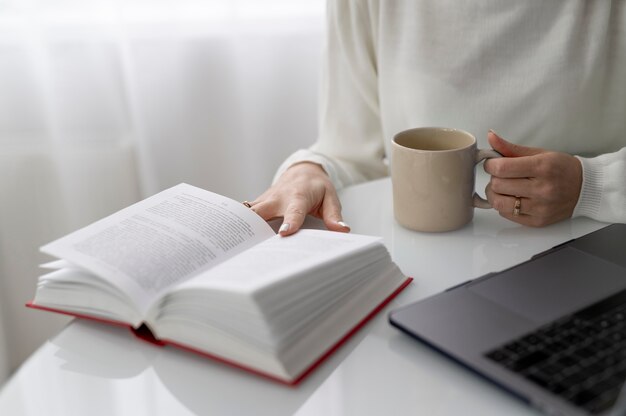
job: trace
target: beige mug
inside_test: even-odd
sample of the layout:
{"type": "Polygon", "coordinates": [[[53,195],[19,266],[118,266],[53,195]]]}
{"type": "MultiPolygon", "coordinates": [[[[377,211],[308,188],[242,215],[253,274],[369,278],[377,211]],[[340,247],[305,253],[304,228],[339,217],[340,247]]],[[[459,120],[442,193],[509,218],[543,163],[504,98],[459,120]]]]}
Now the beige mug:
{"type": "Polygon", "coordinates": [[[393,193],[394,215],[399,224],[407,228],[419,231],[440,232],[455,230],[472,221],[474,208],[491,208],[490,204],[475,192],[475,165],[488,158],[502,157],[499,153],[492,149],[477,149],[476,139],[472,134],[458,129],[431,127],[408,129],[395,135],[392,142],[391,171],[393,193]]]}

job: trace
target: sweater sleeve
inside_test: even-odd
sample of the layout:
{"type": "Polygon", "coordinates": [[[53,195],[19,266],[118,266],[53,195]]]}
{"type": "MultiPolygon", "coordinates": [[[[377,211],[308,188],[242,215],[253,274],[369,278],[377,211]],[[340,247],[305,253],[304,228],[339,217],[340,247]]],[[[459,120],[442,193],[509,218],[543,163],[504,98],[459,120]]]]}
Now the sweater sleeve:
{"type": "Polygon", "coordinates": [[[337,189],[356,183],[378,178],[388,174],[387,166],[384,162],[384,146],[379,107],[376,53],[376,9],[375,0],[370,2],[360,0],[338,1],[330,0],[327,6],[327,39],[321,77],[319,104],[319,135],[315,144],[308,149],[302,149],[291,155],[280,167],[275,176],[274,181],[288,168],[294,164],[306,161],[320,164],[329,175],[337,189]]]}
{"type": "Polygon", "coordinates": [[[626,147],[614,153],[605,154],[592,158],[577,157],[581,161],[583,172],[583,181],[579,199],[572,216],[585,216],[599,221],[608,222],[626,223],[626,147]]]}

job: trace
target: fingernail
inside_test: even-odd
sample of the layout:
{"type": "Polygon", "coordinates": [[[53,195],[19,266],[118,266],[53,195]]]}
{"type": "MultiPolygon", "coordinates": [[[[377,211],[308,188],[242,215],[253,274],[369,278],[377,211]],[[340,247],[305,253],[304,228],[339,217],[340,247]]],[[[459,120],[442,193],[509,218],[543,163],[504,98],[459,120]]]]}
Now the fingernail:
{"type": "Polygon", "coordinates": [[[279,233],[284,233],[288,231],[290,227],[290,224],[286,223],[284,223],[280,226],[279,231],[279,233]]]}
{"type": "Polygon", "coordinates": [[[491,129],[489,129],[489,133],[490,132],[499,137],[501,137],[495,130],[491,129]]]}
{"type": "Polygon", "coordinates": [[[338,224],[343,227],[346,228],[350,228],[350,226],[344,222],[342,221],[337,221],[337,225],[338,224]]]}

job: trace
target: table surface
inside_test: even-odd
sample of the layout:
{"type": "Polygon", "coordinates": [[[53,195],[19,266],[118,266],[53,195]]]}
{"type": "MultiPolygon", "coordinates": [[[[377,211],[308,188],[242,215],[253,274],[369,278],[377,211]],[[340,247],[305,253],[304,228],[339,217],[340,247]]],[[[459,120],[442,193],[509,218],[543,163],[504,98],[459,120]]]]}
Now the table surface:
{"type": "MultiPolygon", "coordinates": [[[[356,233],[382,236],[395,261],[406,274],[414,277],[414,282],[377,316],[299,386],[293,388],[266,381],[242,371],[172,348],[161,348],[137,341],[128,330],[79,320],[73,321],[59,334],[47,342],[26,361],[0,391],[0,415],[125,415],[140,416],[208,414],[215,415],[370,415],[393,414],[464,415],[537,415],[537,411],[388,325],[387,315],[390,310],[436,293],[469,279],[519,263],[544,250],[607,225],[584,218],[569,220],[541,229],[523,227],[502,218],[493,210],[476,210],[473,222],[458,231],[436,234],[420,233],[407,230],[396,224],[393,218],[390,180],[388,178],[348,188],[340,192],[345,220],[356,233]]],[[[479,173],[477,181],[481,190],[487,180],[486,175],[479,173]]]]}

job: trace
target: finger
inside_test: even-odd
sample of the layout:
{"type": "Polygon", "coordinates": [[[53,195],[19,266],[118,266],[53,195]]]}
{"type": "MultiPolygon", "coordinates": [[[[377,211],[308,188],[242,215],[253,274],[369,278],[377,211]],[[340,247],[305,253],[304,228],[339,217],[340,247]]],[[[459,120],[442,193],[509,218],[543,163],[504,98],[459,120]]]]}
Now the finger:
{"type": "Polygon", "coordinates": [[[512,195],[505,195],[495,192],[489,184],[485,190],[485,192],[488,200],[494,209],[498,211],[503,216],[508,218],[511,217],[516,217],[515,213],[516,199],[520,200],[519,210],[517,216],[528,215],[532,212],[532,199],[528,198],[511,196],[512,195]]]}
{"type": "Polygon", "coordinates": [[[270,200],[266,200],[268,201],[258,202],[259,203],[253,202],[251,203],[251,207],[250,209],[267,221],[280,216],[279,207],[278,203],[270,200]]]}
{"type": "Polygon", "coordinates": [[[526,178],[508,178],[492,177],[489,184],[493,192],[504,195],[527,197],[534,197],[533,191],[534,189],[533,183],[534,179],[526,178]]]}
{"type": "Polygon", "coordinates": [[[288,236],[298,231],[301,227],[310,208],[307,204],[305,199],[292,199],[284,212],[284,217],[283,222],[279,229],[279,234],[282,236],[288,236]]]}
{"type": "Polygon", "coordinates": [[[539,161],[537,157],[529,156],[523,157],[508,157],[488,159],[484,165],[484,170],[492,176],[502,178],[529,178],[538,176],[538,165],[539,161]]]}
{"type": "Polygon", "coordinates": [[[520,214],[519,216],[515,216],[510,213],[502,213],[501,211],[500,215],[504,218],[516,223],[526,226],[533,227],[538,227],[546,225],[538,220],[537,217],[525,214],[520,214]]]}
{"type": "Polygon", "coordinates": [[[331,191],[327,191],[322,204],[322,212],[323,220],[327,228],[332,231],[346,232],[350,232],[350,227],[343,221],[341,213],[341,204],[335,192],[331,191]]]}
{"type": "Polygon", "coordinates": [[[523,146],[512,143],[504,139],[493,130],[489,130],[488,135],[488,141],[492,148],[506,157],[511,157],[530,156],[546,152],[543,149],[523,146]]]}
{"type": "Polygon", "coordinates": [[[492,208],[500,213],[508,212],[508,199],[510,196],[499,194],[493,191],[489,183],[485,189],[485,193],[488,201],[491,204],[492,208]]]}
{"type": "MultiPolygon", "coordinates": [[[[562,218],[553,216],[549,217],[542,216],[538,215],[534,215],[520,212],[521,214],[515,215],[511,212],[504,211],[499,214],[504,218],[522,225],[532,227],[543,227],[549,225],[553,223],[561,220],[562,218]]],[[[528,208],[524,208],[524,205],[528,206],[530,201],[523,201],[521,209],[528,210],[528,208]]]]}

